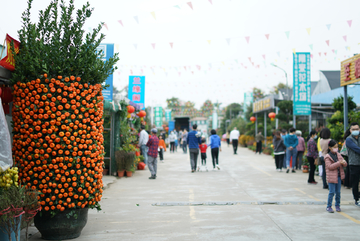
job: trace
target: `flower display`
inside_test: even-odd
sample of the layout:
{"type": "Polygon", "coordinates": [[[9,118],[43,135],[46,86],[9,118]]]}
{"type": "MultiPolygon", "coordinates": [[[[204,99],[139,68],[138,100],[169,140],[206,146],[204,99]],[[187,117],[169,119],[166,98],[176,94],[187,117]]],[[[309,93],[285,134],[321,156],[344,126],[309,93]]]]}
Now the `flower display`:
{"type": "Polygon", "coordinates": [[[19,166],[19,180],[28,188],[41,191],[39,200],[43,210],[55,212],[63,211],[67,208],[100,208],[99,202],[102,196],[102,174],[104,161],[103,132],[103,100],[101,84],[89,84],[81,82],[81,78],[73,76],[65,77],[48,78],[47,74],[44,74],[37,79],[26,82],[17,82],[14,86],[13,131],[14,132],[13,153],[16,165],[19,166]]]}

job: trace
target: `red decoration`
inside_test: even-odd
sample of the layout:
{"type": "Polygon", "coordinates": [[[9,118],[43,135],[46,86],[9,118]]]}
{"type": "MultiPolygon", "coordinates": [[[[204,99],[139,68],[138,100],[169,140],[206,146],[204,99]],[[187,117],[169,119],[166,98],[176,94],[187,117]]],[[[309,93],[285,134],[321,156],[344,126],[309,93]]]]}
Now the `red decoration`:
{"type": "Polygon", "coordinates": [[[131,105],[127,106],[127,112],[130,114],[134,112],[135,110],[136,109],[132,106],[131,105]]]}
{"type": "Polygon", "coordinates": [[[270,112],[268,115],[269,119],[270,117],[272,122],[275,118],[276,116],[276,114],[274,112],[270,112]]]}
{"type": "Polygon", "coordinates": [[[0,87],[0,98],[1,100],[2,88],[2,87],[0,87]]]}
{"type": "Polygon", "coordinates": [[[165,130],[168,131],[169,129],[169,127],[165,127],[165,130]]]}
{"type": "Polygon", "coordinates": [[[250,120],[253,124],[256,120],[256,117],[252,116],[250,119],[250,120]]]}
{"type": "Polygon", "coordinates": [[[137,115],[142,118],[143,117],[147,116],[146,115],[146,112],[142,110],[137,114],[137,115]]]}
{"type": "Polygon", "coordinates": [[[146,165],[144,162],[139,162],[138,165],[138,170],[144,170],[146,165]]]}
{"type": "Polygon", "coordinates": [[[140,156],[140,152],[135,152],[136,157],[137,156],[140,156]]]}
{"type": "Polygon", "coordinates": [[[11,102],[12,102],[13,98],[12,91],[10,87],[2,87],[2,91],[1,98],[3,103],[7,104],[11,102]]]}

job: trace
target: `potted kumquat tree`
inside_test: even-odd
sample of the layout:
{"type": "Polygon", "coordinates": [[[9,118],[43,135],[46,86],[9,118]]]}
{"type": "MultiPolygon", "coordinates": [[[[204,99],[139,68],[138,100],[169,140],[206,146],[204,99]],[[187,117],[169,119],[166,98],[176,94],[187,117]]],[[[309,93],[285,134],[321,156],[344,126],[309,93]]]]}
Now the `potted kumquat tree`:
{"type": "Polygon", "coordinates": [[[40,11],[39,20],[37,24],[30,22],[30,11],[33,0],[29,0],[27,9],[22,16],[23,27],[19,30],[20,50],[15,57],[16,66],[12,78],[14,92],[13,125],[13,154],[16,164],[19,168],[19,179],[27,188],[41,192],[39,199],[42,210],[35,217],[35,224],[44,239],[54,239],[59,240],[79,237],[82,229],[86,224],[88,209],[93,208],[100,210],[99,202],[102,197],[102,176],[104,163],[103,130],[103,84],[107,77],[115,70],[114,65],[118,60],[118,54],[104,62],[101,58],[103,53],[96,51],[104,37],[103,33],[98,37],[102,24],[85,35],[83,28],[85,22],[91,15],[93,10],[88,3],[75,12],[73,0],[67,6],[62,0],[59,7],[58,0],[53,0],[44,11],[40,11]]]}

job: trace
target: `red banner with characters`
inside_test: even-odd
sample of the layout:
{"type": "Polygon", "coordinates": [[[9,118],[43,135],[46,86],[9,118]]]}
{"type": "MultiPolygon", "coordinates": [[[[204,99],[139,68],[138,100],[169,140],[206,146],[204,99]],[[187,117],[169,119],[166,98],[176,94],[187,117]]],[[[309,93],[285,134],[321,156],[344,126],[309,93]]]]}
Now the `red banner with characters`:
{"type": "Polygon", "coordinates": [[[0,60],[0,66],[2,66],[7,69],[11,71],[14,71],[15,69],[15,62],[14,57],[11,50],[11,41],[13,41],[14,45],[15,52],[17,53],[19,52],[20,42],[14,39],[7,34],[6,37],[6,44],[7,56],[0,60]]]}

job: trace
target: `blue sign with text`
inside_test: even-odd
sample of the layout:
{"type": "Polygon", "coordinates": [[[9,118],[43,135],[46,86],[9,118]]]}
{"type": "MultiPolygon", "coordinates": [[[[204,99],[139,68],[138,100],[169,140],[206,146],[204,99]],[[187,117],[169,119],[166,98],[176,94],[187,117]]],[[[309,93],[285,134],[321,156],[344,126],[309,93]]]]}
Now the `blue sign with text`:
{"type": "MultiPolygon", "coordinates": [[[[104,54],[102,58],[103,61],[108,61],[114,54],[114,44],[100,44],[96,51],[100,52],[100,50],[104,54]]],[[[110,86],[108,87],[102,91],[105,100],[113,101],[113,74],[112,74],[106,79],[105,84],[110,86]]]]}
{"type": "Polygon", "coordinates": [[[303,53],[299,52],[293,54],[293,115],[311,115],[311,77],[310,66],[311,68],[310,59],[310,52],[303,53]]]}
{"type": "Polygon", "coordinates": [[[132,101],[137,104],[143,109],[145,108],[145,76],[129,76],[128,94],[128,98],[132,101]]]}

